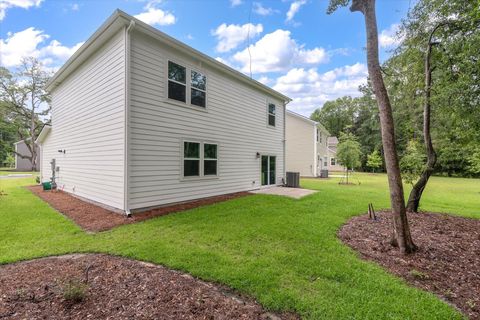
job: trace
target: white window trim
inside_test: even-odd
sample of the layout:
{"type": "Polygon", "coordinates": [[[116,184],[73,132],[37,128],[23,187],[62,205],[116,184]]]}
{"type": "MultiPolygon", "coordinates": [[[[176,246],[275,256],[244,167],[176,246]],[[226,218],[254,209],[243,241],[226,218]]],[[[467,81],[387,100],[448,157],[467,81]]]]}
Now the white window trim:
{"type": "Polygon", "coordinates": [[[217,179],[220,177],[219,170],[219,162],[220,146],[218,142],[208,141],[210,140],[206,140],[190,139],[186,138],[181,140],[180,156],[181,160],[180,167],[181,172],[180,173],[180,181],[187,181],[208,180],[217,179]],[[200,160],[199,167],[199,176],[184,176],[184,160],[200,160]],[[200,153],[199,158],[184,158],[184,148],[185,142],[196,143],[200,143],[200,153]],[[216,175],[204,175],[204,160],[216,160],[217,168],[216,175]],[[217,146],[217,158],[215,159],[205,158],[204,153],[204,144],[212,144],[217,146]]]}
{"type": "Polygon", "coordinates": [[[268,101],[267,99],[266,108],[266,121],[267,127],[272,128],[276,128],[277,122],[277,103],[276,103],[272,101],[268,101]],[[275,106],[275,114],[273,115],[275,118],[275,125],[270,125],[269,122],[269,116],[271,115],[269,111],[269,105],[272,104],[275,106]]]}
{"type": "Polygon", "coordinates": [[[165,94],[165,101],[171,104],[175,105],[189,108],[193,110],[207,112],[208,106],[208,99],[209,79],[210,77],[206,71],[201,68],[194,67],[189,64],[182,61],[171,58],[167,58],[166,61],[164,73],[166,81],[165,94]],[[186,84],[182,83],[175,80],[169,79],[168,72],[168,66],[169,62],[177,64],[185,68],[186,70],[186,84]],[[185,102],[169,98],[168,93],[168,82],[170,81],[185,86],[186,93],[186,97],[185,102]],[[206,86],[205,91],[191,86],[191,72],[194,71],[203,74],[206,78],[206,86]],[[200,91],[205,92],[205,108],[191,103],[191,90],[192,88],[200,91]]]}
{"type": "Polygon", "coordinates": [[[336,166],[336,158],[334,157],[330,157],[330,166],[336,166]],[[335,163],[333,165],[332,163],[332,159],[335,163]]]}

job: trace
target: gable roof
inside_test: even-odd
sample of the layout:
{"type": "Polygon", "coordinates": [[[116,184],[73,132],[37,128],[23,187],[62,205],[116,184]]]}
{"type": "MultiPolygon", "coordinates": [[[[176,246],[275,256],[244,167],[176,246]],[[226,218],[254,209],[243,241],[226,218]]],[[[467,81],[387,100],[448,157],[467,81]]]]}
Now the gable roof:
{"type": "Polygon", "coordinates": [[[96,31],[67,61],[54,75],[47,83],[46,88],[48,91],[52,91],[90,56],[116,32],[121,28],[128,26],[132,21],[134,24],[134,29],[142,32],[164,43],[169,46],[185,52],[197,59],[210,66],[226,73],[241,81],[273,96],[287,103],[291,101],[290,98],[232,68],[193,48],[128,14],[118,9],[96,30],[96,31]]]}
{"type": "Polygon", "coordinates": [[[330,136],[332,137],[328,137],[327,141],[329,145],[337,145],[339,142],[338,138],[334,136],[330,136]]]}
{"type": "Polygon", "coordinates": [[[36,144],[40,144],[43,142],[50,132],[52,127],[51,126],[51,125],[46,124],[48,125],[44,125],[36,140],[35,141],[36,144]]]}
{"type": "Polygon", "coordinates": [[[288,110],[286,111],[288,115],[293,116],[299,119],[309,123],[313,125],[317,125],[319,123],[315,121],[310,119],[309,118],[295,112],[288,110]]]}

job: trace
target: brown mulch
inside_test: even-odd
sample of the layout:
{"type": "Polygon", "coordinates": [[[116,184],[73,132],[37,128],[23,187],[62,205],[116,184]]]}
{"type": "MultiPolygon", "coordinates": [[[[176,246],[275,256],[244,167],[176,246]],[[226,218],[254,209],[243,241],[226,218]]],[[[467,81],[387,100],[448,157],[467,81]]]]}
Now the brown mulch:
{"type": "Polygon", "coordinates": [[[27,188],[54,208],[72,220],[83,229],[87,231],[96,232],[108,230],[120,225],[129,224],[176,212],[187,210],[250,195],[252,193],[245,192],[241,192],[217,196],[157,208],[146,211],[135,213],[130,217],[126,217],[120,213],[112,211],[89,202],[84,201],[63,191],[44,191],[41,186],[29,186],[27,188]]]}
{"type": "Polygon", "coordinates": [[[199,280],[191,276],[156,265],[108,255],[88,254],[45,258],[0,266],[0,319],[156,319],[299,319],[294,314],[276,315],[265,311],[258,303],[251,299],[237,295],[227,288],[199,280]],[[79,301],[66,298],[66,293],[70,293],[68,284],[73,283],[82,288],[79,301]]]}
{"type": "Polygon", "coordinates": [[[340,238],[351,247],[359,252],[363,258],[377,262],[393,274],[403,277],[407,282],[415,286],[432,292],[454,305],[471,319],[480,319],[480,220],[458,217],[444,214],[426,213],[408,213],[412,236],[419,250],[413,254],[403,255],[389,244],[392,229],[390,212],[379,212],[380,221],[376,222],[368,219],[367,215],[354,217],[343,226],[338,233],[340,238]]]}

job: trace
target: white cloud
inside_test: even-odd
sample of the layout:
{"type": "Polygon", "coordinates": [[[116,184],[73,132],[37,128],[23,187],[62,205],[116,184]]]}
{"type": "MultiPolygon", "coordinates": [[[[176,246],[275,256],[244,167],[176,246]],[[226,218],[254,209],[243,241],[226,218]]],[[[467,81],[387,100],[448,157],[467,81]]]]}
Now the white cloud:
{"type": "Polygon", "coordinates": [[[287,22],[292,21],[294,17],[298,12],[302,5],[306,4],[306,0],[298,0],[293,2],[292,2],[288,11],[286,15],[286,20],[287,22]]]}
{"type": "Polygon", "coordinates": [[[250,45],[250,53],[249,55],[248,48],[238,52],[233,56],[233,60],[241,64],[240,69],[244,72],[248,72],[250,68],[250,54],[251,54],[252,73],[258,73],[277,72],[287,70],[293,66],[298,65],[310,65],[328,62],[328,55],[323,48],[305,49],[303,45],[299,45],[291,36],[290,31],[279,29],[269,34],[267,34],[254,44],[250,45]]]}
{"type": "Polygon", "coordinates": [[[246,41],[248,36],[252,38],[263,32],[263,28],[262,24],[254,25],[250,23],[242,25],[238,25],[232,24],[228,25],[224,23],[218,26],[216,30],[212,31],[212,34],[217,38],[218,42],[216,49],[219,52],[227,52],[235,48],[242,43],[246,41]]]}
{"type": "Polygon", "coordinates": [[[360,85],[365,84],[368,74],[367,67],[363,64],[358,63],[334,69],[321,74],[314,68],[307,69],[301,68],[293,68],[284,75],[278,78],[273,88],[278,91],[294,99],[289,105],[289,109],[304,115],[309,116],[316,108],[320,107],[327,101],[332,100],[345,95],[356,96],[360,95],[358,88],[360,85]]]}
{"type": "Polygon", "coordinates": [[[276,12],[277,11],[272,8],[268,7],[264,7],[261,3],[258,2],[254,2],[253,5],[253,12],[259,15],[264,16],[270,15],[276,12]]]}
{"type": "Polygon", "coordinates": [[[23,57],[34,57],[38,59],[48,68],[54,68],[58,67],[66,61],[83,43],[78,43],[71,47],[63,46],[58,40],[52,40],[47,44],[45,45],[46,40],[51,37],[40,30],[31,27],[21,31],[14,33],[9,32],[6,39],[0,39],[0,65],[9,68],[14,67],[19,65],[23,57]]]}
{"type": "Polygon", "coordinates": [[[71,9],[74,11],[78,11],[80,7],[79,4],[75,3],[74,2],[71,6],[71,9]]]}
{"type": "Polygon", "coordinates": [[[400,28],[400,24],[393,24],[387,29],[382,30],[379,36],[379,43],[380,47],[385,48],[396,46],[400,44],[403,40],[403,35],[398,34],[400,28]]]}
{"type": "Polygon", "coordinates": [[[43,0],[0,0],[0,21],[1,21],[5,18],[7,9],[14,8],[12,7],[17,7],[25,9],[35,6],[35,7],[39,7],[43,0]]]}
{"type": "Polygon", "coordinates": [[[166,25],[173,25],[176,21],[176,17],[171,13],[155,7],[155,6],[158,1],[150,1],[144,8],[145,11],[141,13],[134,16],[136,18],[152,26],[157,25],[163,26],[166,25]]]}
{"type": "Polygon", "coordinates": [[[265,85],[270,85],[272,83],[272,79],[269,78],[265,76],[262,76],[258,78],[257,81],[265,85]]]}
{"type": "Polygon", "coordinates": [[[244,2],[241,0],[230,0],[230,3],[232,7],[235,7],[240,5],[244,2]]]}

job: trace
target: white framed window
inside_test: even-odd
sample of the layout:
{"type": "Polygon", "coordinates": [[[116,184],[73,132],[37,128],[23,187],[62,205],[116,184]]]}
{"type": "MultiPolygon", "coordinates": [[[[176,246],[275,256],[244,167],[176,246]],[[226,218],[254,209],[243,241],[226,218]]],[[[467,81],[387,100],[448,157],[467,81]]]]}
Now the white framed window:
{"type": "Polygon", "coordinates": [[[183,103],[196,107],[206,109],[207,89],[207,76],[202,72],[169,60],[167,73],[168,81],[168,90],[167,95],[168,99],[183,103]]]}
{"type": "Polygon", "coordinates": [[[203,151],[204,149],[203,156],[203,172],[204,176],[217,176],[218,158],[218,145],[216,144],[208,143],[204,143],[203,146],[203,151]]]}
{"type": "Polygon", "coordinates": [[[335,166],[336,164],[336,159],[335,158],[331,158],[330,161],[331,166],[335,166]]]}
{"type": "Polygon", "coordinates": [[[214,177],[218,176],[218,144],[209,142],[190,141],[184,140],[183,144],[182,175],[183,178],[189,178],[214,177]]]}
{"type": "Polygon", "coordinates": [[[275,127],[276,123],[276,105],[272,103],[268,103],[267,116],[268,120],[268,125],[274,127],[275,127]]]}
{"type": "Polygon", "coordinates": [[[328,161],[326,155],[324,158],[324,167],[327,167],[328,165],[328,161]]]}
{"type": "Polygon", "coordinates": [[[195,142],[183,141],[183,177],[200,177],[200,147],[201,143],[195,142]]]}
{"type": "Polygon", "coordinates": [[[168,98],[174,100],[186,103],[186,67],[182,66],[171,61],[168,61],[168,98]]]}
{"type": "Polygon", "coordinates": [[[318,129],[317,128],[318,137],[317,142],[322,143],[322,132],[318,129]]]}

